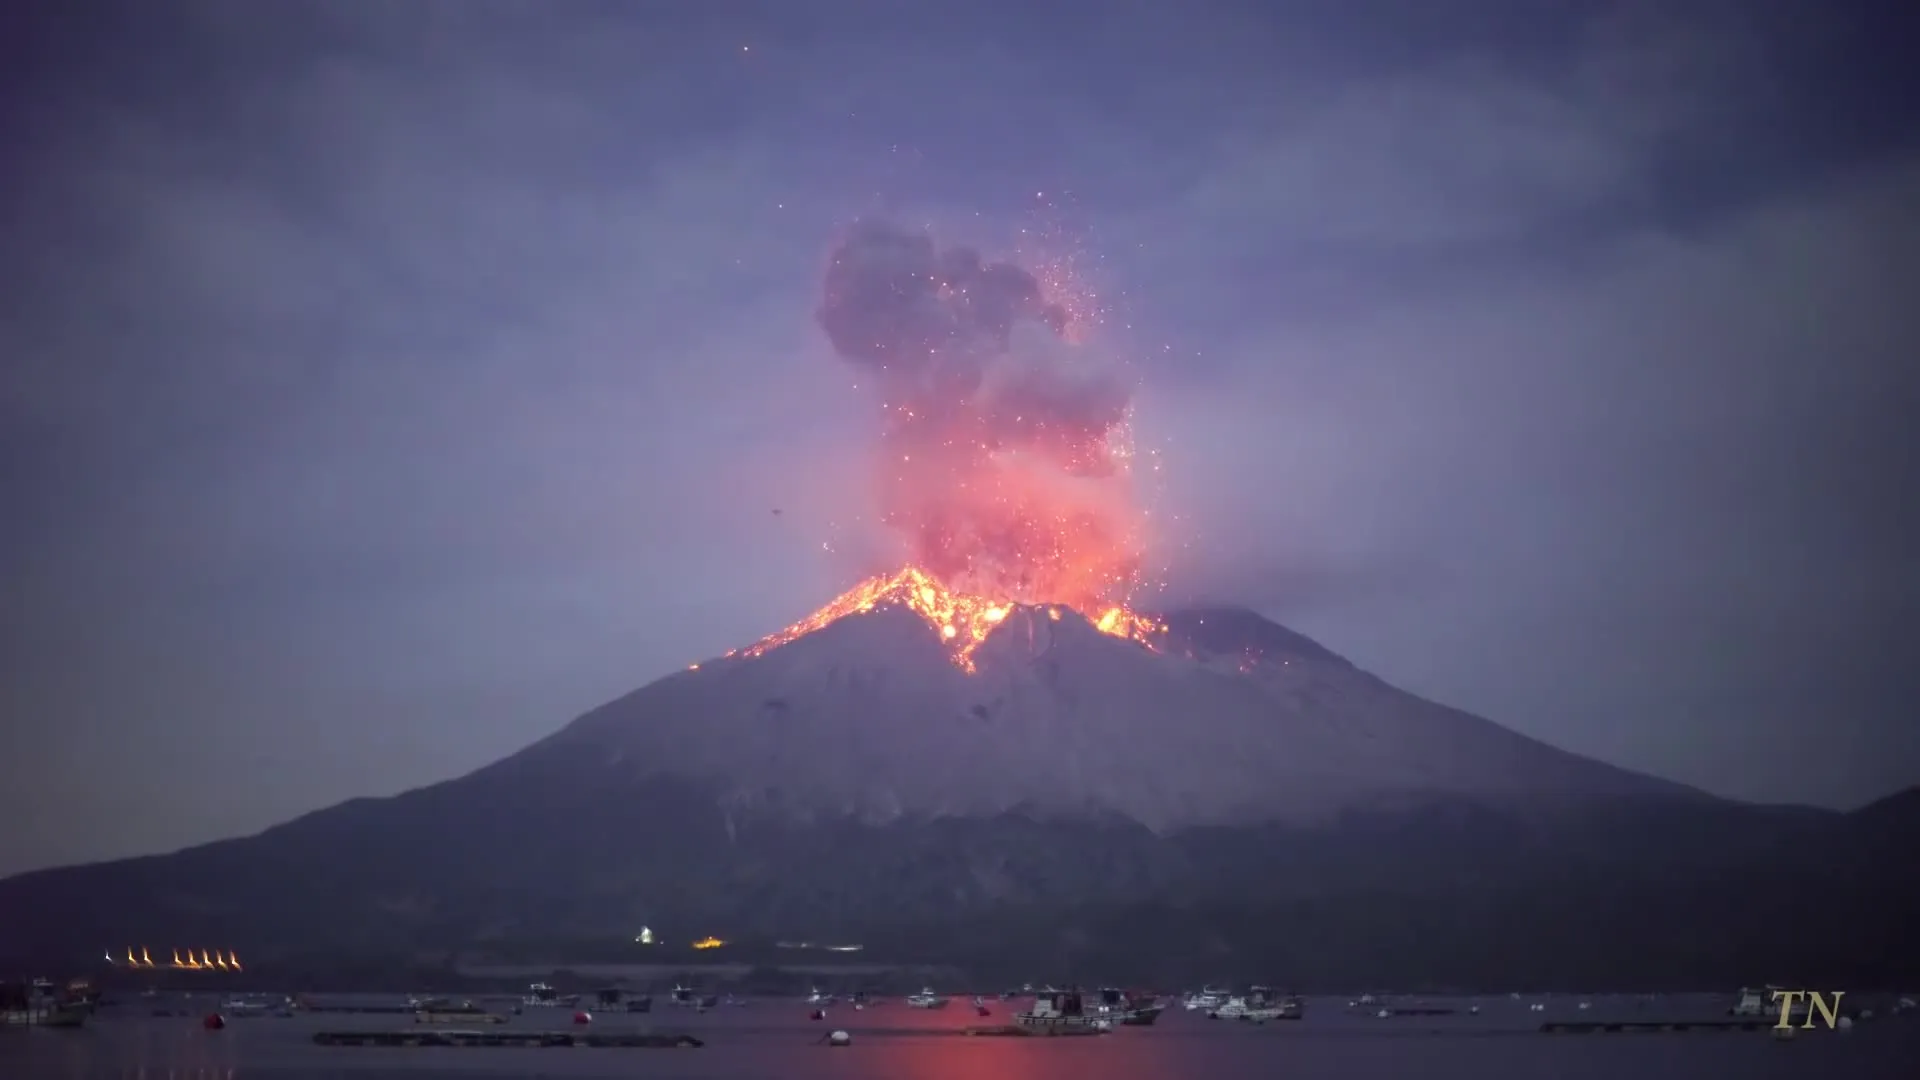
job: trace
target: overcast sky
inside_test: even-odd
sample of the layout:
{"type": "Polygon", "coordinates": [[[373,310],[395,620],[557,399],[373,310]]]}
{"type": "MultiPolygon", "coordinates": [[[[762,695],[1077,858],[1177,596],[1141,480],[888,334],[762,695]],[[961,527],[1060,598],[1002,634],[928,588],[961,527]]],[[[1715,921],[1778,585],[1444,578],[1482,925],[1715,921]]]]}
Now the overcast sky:
{"type": "Polygon", "coordinates": [[[1891,3],[1175,2],[278,2],[74,3],[0,14],[0,583],[0,873],[239,835],[338,800],[446,779],[516,750],[608,698],[790,622],[880,563],[863,473],[878,421],[813,324],[823,257],[850,218],[881,214],[1002,255],[1047,243],[1074,249],[1115,313],[1096,344],[1135,366],[1141,430],[1167,463],[1158,501],[1171,596],[1247,602],[1399,685],[1576,751],[1740,797],[1851,806],[1920,781],[1920,499],[1915,499],[1920,183],[1908,38],[1891,3]]]}

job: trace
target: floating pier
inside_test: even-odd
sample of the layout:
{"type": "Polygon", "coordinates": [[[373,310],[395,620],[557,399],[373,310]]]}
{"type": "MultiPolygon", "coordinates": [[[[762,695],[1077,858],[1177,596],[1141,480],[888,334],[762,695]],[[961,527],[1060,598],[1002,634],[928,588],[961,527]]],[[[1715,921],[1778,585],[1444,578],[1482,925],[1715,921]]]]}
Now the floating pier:
{"type": "Polygon", "coordinates": [[[1016,1025],[969,1026],[961,1032],[966,1036],[985,1037],[1042,1037],[1095,1036],[1107,1034],[1106,1030],[1085,1026],[1040,1026],[1032,1027],[1016,1025]]]}
{"type": "Polygon", "coordinates": [[[460,1031],[415,1029],[406,1031],[352,1032],[317,1032],[313,1038],[314,1043],[325,1046],[394,1047],[574,1047],[597,1048],[699,1048],[705,1043],[693,1035],[682,1033],[597,1033],[558,1031],[460,1031]]]}
{"type": "Polygon", "coordinates": [[[504,1016],[477,1009],[473,1010],[425,1010],[414,1013],[415,1023],[428,1024],[448,1024],[469,1023],[495,1025],[506,1023],[508,1019],[504,1016]]]}
{"type": "Polygon", "coordinates": [[[1543,1023],[1539,1030],[1543,1033],[1556,1034],[1672,1033],[1702,1031],[1722,1032],[1767,1030],[1778,1025],[1775,1019],[1725,1019],[1719,1020],[1685,1021],[1555,1021],[1543,1023]]]}

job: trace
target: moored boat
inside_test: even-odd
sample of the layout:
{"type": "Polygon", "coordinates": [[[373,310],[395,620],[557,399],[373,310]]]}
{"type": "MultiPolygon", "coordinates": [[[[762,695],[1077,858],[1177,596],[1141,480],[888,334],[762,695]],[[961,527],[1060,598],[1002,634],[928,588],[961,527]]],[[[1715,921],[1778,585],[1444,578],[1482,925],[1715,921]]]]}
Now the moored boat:
{"type": "Polygon", "coordinates": [[[528,993],[522,998],[521,1004],[526,1007],[573,1007],[579,1002],[579,995],[562,995],[553,987],[543,982],[538,982],[530,985],[528,993]]]}
{"type": "Polygon", "coordinates": [[[1100,1031],[1110,1030],[1117,1021],[1114,1016],[1093,1011],[1080,993],[1075,991],[1058,991],[1037,996],[1030,1010],[1015,1014],[1015,1022],[1020,1027],[1044,1030],[1058,1030],[1073,1029],[1100,1031]]]}
{"type": "Polygon", "coordinates": [[[939,1009],[947,1006],[949,999],[935,993],[930,987],[925,987],[920,993],[908,996],[904,1001],[909,1007],[925,1009],[939,1009]]]}
{"type": "Polygon", "coordinates": [[[1286,995],[1255,1005],[1249,1006],[1238,1018],[1244,1021],[1258,1023],[1273,1021],[1300,1020],[1304,1018],[1304,1001],[1297,996],[1286,995]]]}
{"type": "Polygon", "coordinates": [[[1208,1012],[1208,1017],[1216,1019],[1276,1019],[1278,1015],[1267,1015],[1279,1008],[1279,1004],[1270,988],[1256,984],[1243,993],[1229,995],[1225,1001],[1214,1009],[1208,1012]]]}
{"type": "Polygon", "coordinates": [[[1183,1004],[1186,1010],[1211,1012],[1226,1003],[1231,994],[1229,990],[1208,985],[1199,991],[1189,994],[1183,1004]]]}
{"type": "Polygon", "coordinates": [[[717,1007],[719,1003],[719,996],[700,993],[692,988],[677,985],[672,988],[670,1002],[677,1007],[701,1010],[717,1007]]]}

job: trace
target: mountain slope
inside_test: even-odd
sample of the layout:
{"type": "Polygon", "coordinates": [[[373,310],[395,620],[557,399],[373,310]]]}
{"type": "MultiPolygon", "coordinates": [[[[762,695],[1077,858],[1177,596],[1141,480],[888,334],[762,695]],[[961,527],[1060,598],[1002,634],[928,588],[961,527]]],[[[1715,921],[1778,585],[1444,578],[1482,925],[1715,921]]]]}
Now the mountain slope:
{"type": "Polygon", "coordinates": [[[672,937],[854,937],[880,953],[974,964],[1106,965],[1116,977],[1223,977],[1236,965],[1365,982],[1637,978],[1640,982],[1763,979],[1816,962],[1875,978],[1914,958],[1901,913],[1920,893],[1881,857],[1915,827],[1910,798],[1850,815],[1741,806],[1560,752],[1487,722],[1395,691],[1306,639],[1242,611],[1176,612],[1160,653],[1100,633],[1073,615],[1022,612],[986,642],[967,676],[918,617],[884,608],[840,621],[760,656],[721,660],[659,681],[587,715],[533,747],[463,778],[385,799],[358,799],[250,837],[158,857],[35,873],[0,882],[1,946],[66,965],[109,944],[200,944],[238,949],[256,962],[349,951],[383,955],[569,937],[586,949],[616,948],[642,923],[672,937]],[[1846,915],[1787,934],[1757,916],[1817,908],[1846,915]]]}
{"type": "Polygon", "coordinates": [[[665,773],[724,781],[732,803],[885,820],[908,814],[982,816],[1018,808],[1041,813],[1112,813],[1162,831],[1203,824],[1320,820],[1343,808],[1412,795],[1534,796],[1681,795],[1685,789],[1565,753],[1483,720],[1397,691],[1309,641],[1242,611],[1175,615],[1165,653],[1101,633],[1070,611],[1056,620],[1037,608],[1017,611],[980,649],[972,675],[955,668],[931,626],[905,609],[884,608],[849,617],[762,656],[724,660],[668,677],[583,717],[549,742],[596,747],[642,776],[665,773]]]}

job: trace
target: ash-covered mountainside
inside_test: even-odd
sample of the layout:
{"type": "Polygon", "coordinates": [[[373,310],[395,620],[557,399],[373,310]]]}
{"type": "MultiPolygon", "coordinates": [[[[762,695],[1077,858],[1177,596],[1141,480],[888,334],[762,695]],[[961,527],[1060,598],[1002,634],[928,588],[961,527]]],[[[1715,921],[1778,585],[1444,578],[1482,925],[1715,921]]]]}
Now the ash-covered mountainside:
{"type": "Polygon", "coordinates": [[[107,947],[191,945],[232,949],[284,982],[347,959],[485,954],[551,962],[632,961],[636,926],[684,942],[717,933],[741,964],[792,963],[779,940],[862,940],[864,962],[944,962],[1013,982],[1078,977],[1119,981],[1286,980],[1295,986],[1692,987],[1787,978],[1860,988],[1920,971],[1910,913],[1920,902],[1909,853],[1920,807],[1911,795],[1850,814],[1739,805],[1580,758],[1391,688],[1317,645],[1243,610],[1175,612],[1157,651],[1103,633],[1069,613],[1019,612],[983,644],[968,675],[918,615],[880,608],[754,656],[720,660],[661,680],[484,769],[394,797],[353,800],[251,836],[165,855],[25,874],[0,883],[0,970],[83,971],[107,947]]]}
{"type": "Polygon", "coordinates": [[[579,719],[533,752],[591,746],[638,777],[671,774],[718,784],[731,807],[888,820],[903,816],[979,816],[1014,811],[1118,816],[1161,831],[1197,825],[1323,819],[1342,810],[1433,796],[1564,798],[1685,793],[1679,786],[1578,757],[1473,716],[1398,691],[1312,641],[1247,611],[1227,607],[1168,615],[1168,633],[1156,649],[1100,632],[1070,610],[1018,609],[981,645],[971,673],[956,668],[934,627],[910,611],[890,606],[847,617],[763,655],[715,661],[662,679],[579,719]]]}

